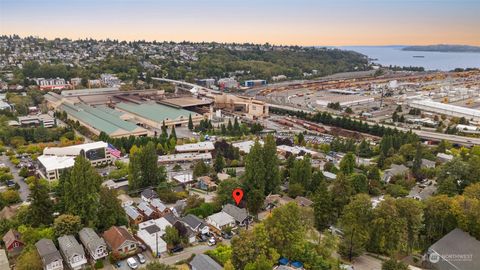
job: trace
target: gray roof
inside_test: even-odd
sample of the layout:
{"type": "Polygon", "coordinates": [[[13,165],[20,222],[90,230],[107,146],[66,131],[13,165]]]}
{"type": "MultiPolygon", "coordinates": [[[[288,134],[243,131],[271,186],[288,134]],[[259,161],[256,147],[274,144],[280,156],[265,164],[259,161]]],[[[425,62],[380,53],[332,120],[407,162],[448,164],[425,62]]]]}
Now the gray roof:
{"type": "Polygon", "coordinates": [[[161,229],[156,225],[150,225],[152,226],[145,227],[144,230],[146,230],[149,234],[153,234],[161,231],[161,229]]]}
{"type": "Polygon", "coordinates": [[[142,196],[148,199],[157,198],[158,198],[158,194],[154,191],[151,189],[146,189],[141,192],[141,196],[142,196]]]}
{"type": "Polygon", "coordinates": [[[140,210],[147,216],[151,216],[153,213],[154,212],[152,208],[150,207],[149,206],[146,202],[142,202],[137,206],[139,210],[140,210]]]}
{"type": "Polygon", "coordinates": [[[99,237],[92,228],[88,228],[86,227],[81,230],[80,229],[79,236],[80,240],[85,247],[87,247],[88,251],[95,252],[96,249],[101,246],[106,247],[106,244],[103,238],[99,237]]]}
{"type": "Polygon", "coordinates": [[[164,218],[173,226],[179,219],[172,213],[169,213],[162,217],[164,218]]]}
{"type": "Polygon", "coordinates": [[[140,216],[141,214],[132,206],[125,206],[124,209],[126,213],[130,218],[134,220],[140,216]]]}
{"type": "Polygon", "coordinates": [[[85,256],[84,250],[83,248],[78,242],[73,235],[65,235],[58,238],[59,245],[60,249],[67,259],[69,259],[75,255],[78,255],[85,256]]]}
{"type": "Polygon", "coordinates": [[[447,261],[449,265],[440,262],[437,268],[440,269],[450,269],[473,270],[478,270],[478,266],[480,265],[480,242],[467,233],[460,229],[456,228],[432,245],[429,249],[430,252],[434,251],[447,261]],[[447,256],[463,256],[461,255],[470,257],[465,259],[445,258],[447,256]]]}
{"type": "Polygon", "coordinates": [[[156,198],[152,200],[150,204],[155,208],[162,212],[166,209],[167,209],[166,205],[164,204],[163,203],[160,199],[156,198]]]}
{"type": "Polygon", "coordinates": [[[190,227],[190,228],[195,229],[203,227],[201,225],[205,223],[202,220],[196,216],[192,214],[188,214],[188,215],[182,218],[182,221],[190,227]]]}
{"type": "Polygon", "coordinates": [[[191,266],[197,270],[219,270],[223,269],[220,265],[211,258],[208,256],[204,254],[197,254],[190,263],[191,266]]]}
{"type": "Polygon", "coordinates": [[[236,222],[243,222],[248,216],[247,210],[243,208],[240,208],[232,204],[228,204],[223,207],[222,211],[228,214],[234,218],[236,222]]]}
{"type": "Polygon", "coordinates": [[[39,254],[42,260],[44,266],[45,266],[56,260],[62,260],[62,258],[58,250],[55,245],[51,239],[45,239],[45,238],[40,240],[35,244],[37,251],[39,254]]]}
{"type": "Polygon", "coordinates": [[[182,214],[184,209],[186,206],[186,201],[184,200],[178,200],[173,207],[173,211],[174,209],[175,211],[178,215],[181,215],[182,214]]]}

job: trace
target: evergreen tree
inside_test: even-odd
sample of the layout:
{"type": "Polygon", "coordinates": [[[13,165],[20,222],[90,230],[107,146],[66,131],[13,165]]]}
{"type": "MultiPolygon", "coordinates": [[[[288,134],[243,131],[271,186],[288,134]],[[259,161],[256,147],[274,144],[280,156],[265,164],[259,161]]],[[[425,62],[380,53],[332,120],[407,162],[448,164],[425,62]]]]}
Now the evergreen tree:
{"type": "Polygon", "coordinates": [[[229,135],[233,135],[233,126],[230,118],[228,121],[227,128],[227,130],[229,135]]]}
{"type": "Polygon", "coordinates": [[[99,198],[99,194],[101,182],[101,177],[91,165],[89,160],[82,156],[84,155],[80,155],[75,158],[75,163],[68,178],[64,184],[64,205],[66,213],[78,215],[81,219],[82,223],[87,226],[93,226],[97,220],[98,216],[99,198]]]}
{"type": "Polygon", "coordinates": [[[353,173],[354,171],[355,166],[356,162],[355,161],[355,157],[353,153],[349,152],[344,156],[340,162],[339,167],[340,167],[340,171],[346,175],[349,175],[353,173]]]}
{"type": "Polygon", "coordinates": [[[214,168],[215,172],[219,173],[222,172],[225,166],[225,161],[223,157],[223,156],[218,153],[217,153],[214,164],[214,168]]]}
{"type": "Polygon", "coordinates": [[[129,185],[130,189],[135,190],[140,188],[151,187],[155,187],[159,185],[160,181],[160,177],[158,165],[158,158],[155,145],[151,140],[144,146],[139,148],[139,149],[132,147],[129,164],[129,185]]]}
{"type": "Polygon", "coordinates": [[[294,163],[293,167],[290,172],[290,179],[289,184],[300,184],[303,188],[305,190],[309,189],[312,177],[312,171],[310,158],[308,156],[304,156],[304,158],[295,160],[294,163]]]}
{"type": "Polygon", "coordinates": [[[418,143],[417,143],[415,155],[415,157],[413,161],[412,170],[413,174],[417,180],[423,180],[419,178],[421,178],[421,174],[422,156],[422,149],[420,144],[418,143]]]}
{"type": "Polygon", "coordinates": [[[125,217],[124,211],[119,201],[116,196],[117,194],[115,190],[111,190],[107,188],[102,187],[100,191],[100,204],[98,212],[98,216],[103,217],[98,220],[96,227],[98,231],[104,231],[114,225],[126,225],[128,221],[125,217]]]}
{"type": "Polygon", "coordinates": [[[249,153],[246,157],[245,166],[244,194],[245,194],[247,203],[247,207],[250,212],[255,215],[259,212],[263,204],[265,196],[265,179],[266,171],[263,154],[262,147],[257,140],[254,145],[251,149],[249,153]]]}
{"type": "Polygon", "coordinates": [[[169,141],[173,139],[174,139],[176,143],[177,140],[177,137],[175,129],[175,127],[173,124],[172,127],[171,132],[169,137],[169,141]]]}
{"type": "Polygon", "coordinates": [[[39,179],[35,177],[32,186],[30,196],[31,203],[29,207],[29,211],[28,220],[29,224],[37,226],[45,225],[49,225],[53,220],[52,213],[53,215],[53,204],[50,198],[49,194],[48,187],[40,183],[39,179]]]}
{"type": "Polygon", "coordinates": [[[276,152],[276,144],[273,135],[269,135],[265,138],[265,142],[263,148],[263,158],[265,166],[265,195],[276,192],[280,185],[280,174],[278,162],[278,158],[276,152]]]}
{"type": "Polygon", "coordinates": [[[142,151],[135,145],[131,148],[129,158],[128,171],[129,189],[131,190],[135,190],[139,189],[142,185],[141,159],[141,155],[140,151],[142,151]]]}
{"type": "Polygon", "coordinates": [[[313,203],[314,215],[314,223],[317,230],[322,231],[327,228],[333,221],[333,217],[332,213],[334,213],[332,205],[332,200],[331,195],[328,190],[327,185],[325,181],[321,181],[318,185],[314,194],[313,200],[314,204],[313,203]]]}
{"type": "Polygon", "coordinates": [[[348,204],[353,193],[353,189],[351,183],[343,173],[339,173],[333,183],[331,191],[332,194],[335,194],[332,199],[332,205],[335,211],[337,217],[339,217],[343,210],[344,206],[348,204]]]}
{"type": "Polygon", "coordinates": [[[194,126],[191,114],[189,114],[188,127],[188,128],[191,132],[194,128],[194,126]]]}

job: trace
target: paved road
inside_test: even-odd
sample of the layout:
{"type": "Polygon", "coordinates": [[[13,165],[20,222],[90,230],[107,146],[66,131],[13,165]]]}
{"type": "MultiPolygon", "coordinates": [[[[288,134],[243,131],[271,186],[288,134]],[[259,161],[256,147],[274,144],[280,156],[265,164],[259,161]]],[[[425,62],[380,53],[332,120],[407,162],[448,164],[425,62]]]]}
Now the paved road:
{"type": "Polygon", "coordinates": [[[28,186],[22,178],[18,174],[19,170],[15,165],[10,162],[9,158],[5,155],[1,155],[0,158],[0,163],[3,163],[10,168],[10,171],[14,177],[14,180],[20,187],[19,191],[21,200],[26,201],[27,200],[29,195],[30,195],[30,191],[28,186]]]}
{"type": "Polygon", "coordinates": [[[201,245],[196,245],[198,246],[191,247],[186,249],[180,253],[171,256],[165,255],[167,256],[162,256],[158,261],[165,264],[170,265],[172,265],[179,261],[187,259],[193,254],[201,254],[209,250],[213,250],[216,246],[201,245]]]}
{"type": "Polygon", "coordinates": [[[382,268],[382,261],[368,255],[364,254],[364,255],[357,257],[354,261],[353,266],[355,270],[378,270],[382,268]]]}

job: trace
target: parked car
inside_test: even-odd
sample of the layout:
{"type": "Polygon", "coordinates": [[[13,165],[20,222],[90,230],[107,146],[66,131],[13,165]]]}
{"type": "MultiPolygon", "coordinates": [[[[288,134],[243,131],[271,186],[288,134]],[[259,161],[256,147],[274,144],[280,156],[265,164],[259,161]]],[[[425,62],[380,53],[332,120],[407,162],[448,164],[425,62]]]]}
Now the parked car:
{"type": "Polygon", "coordinates": [[[170,249],[170,252],[174,253],[183,251],[184,248],[180,245],[178,245],[170,249]]]}
{"type": "Polygon", "coordinates": [[[138,259],[141,264],[144,264],[146,261],[145,256],[142,256],[144,255],[140,253],[138,254],[137,255],[138,259]]]}
{"type": "Polygon", "coordinates": [[[143,244],[139,243],[141,244],[138,244],[138,246],[142,251],[143,252],[147,250],[147,247],[143,244]]]}
{"type": "Polygon", "coordinates": [[[221,237],[222,235],[222,238],[226,239],[230,239],[234,236],[233,235],[232,233],[222,232],[221,237]]]}
{"type": "Polygon", "coordinates": [[[208,245],[211,246],[215,245],[216,243],[216,239],[213,237],[211,237],[208,241],[208,245]]]}
{"type": "Polygon", "coordinates": [[[208,236],[204,234],[201,234],[197,236],[198,240],[198,242],[206,242],[208,240],[208,236]]]}
{"type": "Polygon", "coordinates": [[[132,257],[131,257],[127,259],[127,263],[130,268],[132,269],[136,269],[138,268],[138,264],[136,260],[132,257]]]}

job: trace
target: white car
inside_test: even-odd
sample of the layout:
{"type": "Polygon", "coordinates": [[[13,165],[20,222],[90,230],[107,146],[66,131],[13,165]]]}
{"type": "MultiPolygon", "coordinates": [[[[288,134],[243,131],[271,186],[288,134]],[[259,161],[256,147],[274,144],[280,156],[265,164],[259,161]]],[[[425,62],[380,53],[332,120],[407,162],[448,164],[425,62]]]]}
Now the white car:
{"type": "Polygon", "coordinates": [[[144,264],[146,261],[145,256],[144,258],[143,254],[139,253],[140,254],[137,254],[138,259],[141,264],[144,264]]]}
{"type": "Polygon", "coordinates": [[[128,258],[127,261],[128,266],[132,269],[136,269],[138,268],[138,264],[136,260],[135,259],[131,257],[132,258],[128,258]]]}
{"type": "Polygon", "coordinates": [[[211,237],[208,241],[208,245],[211,246],[215,245],[216,243],[216,241],[214,237],[211,237]]]}

